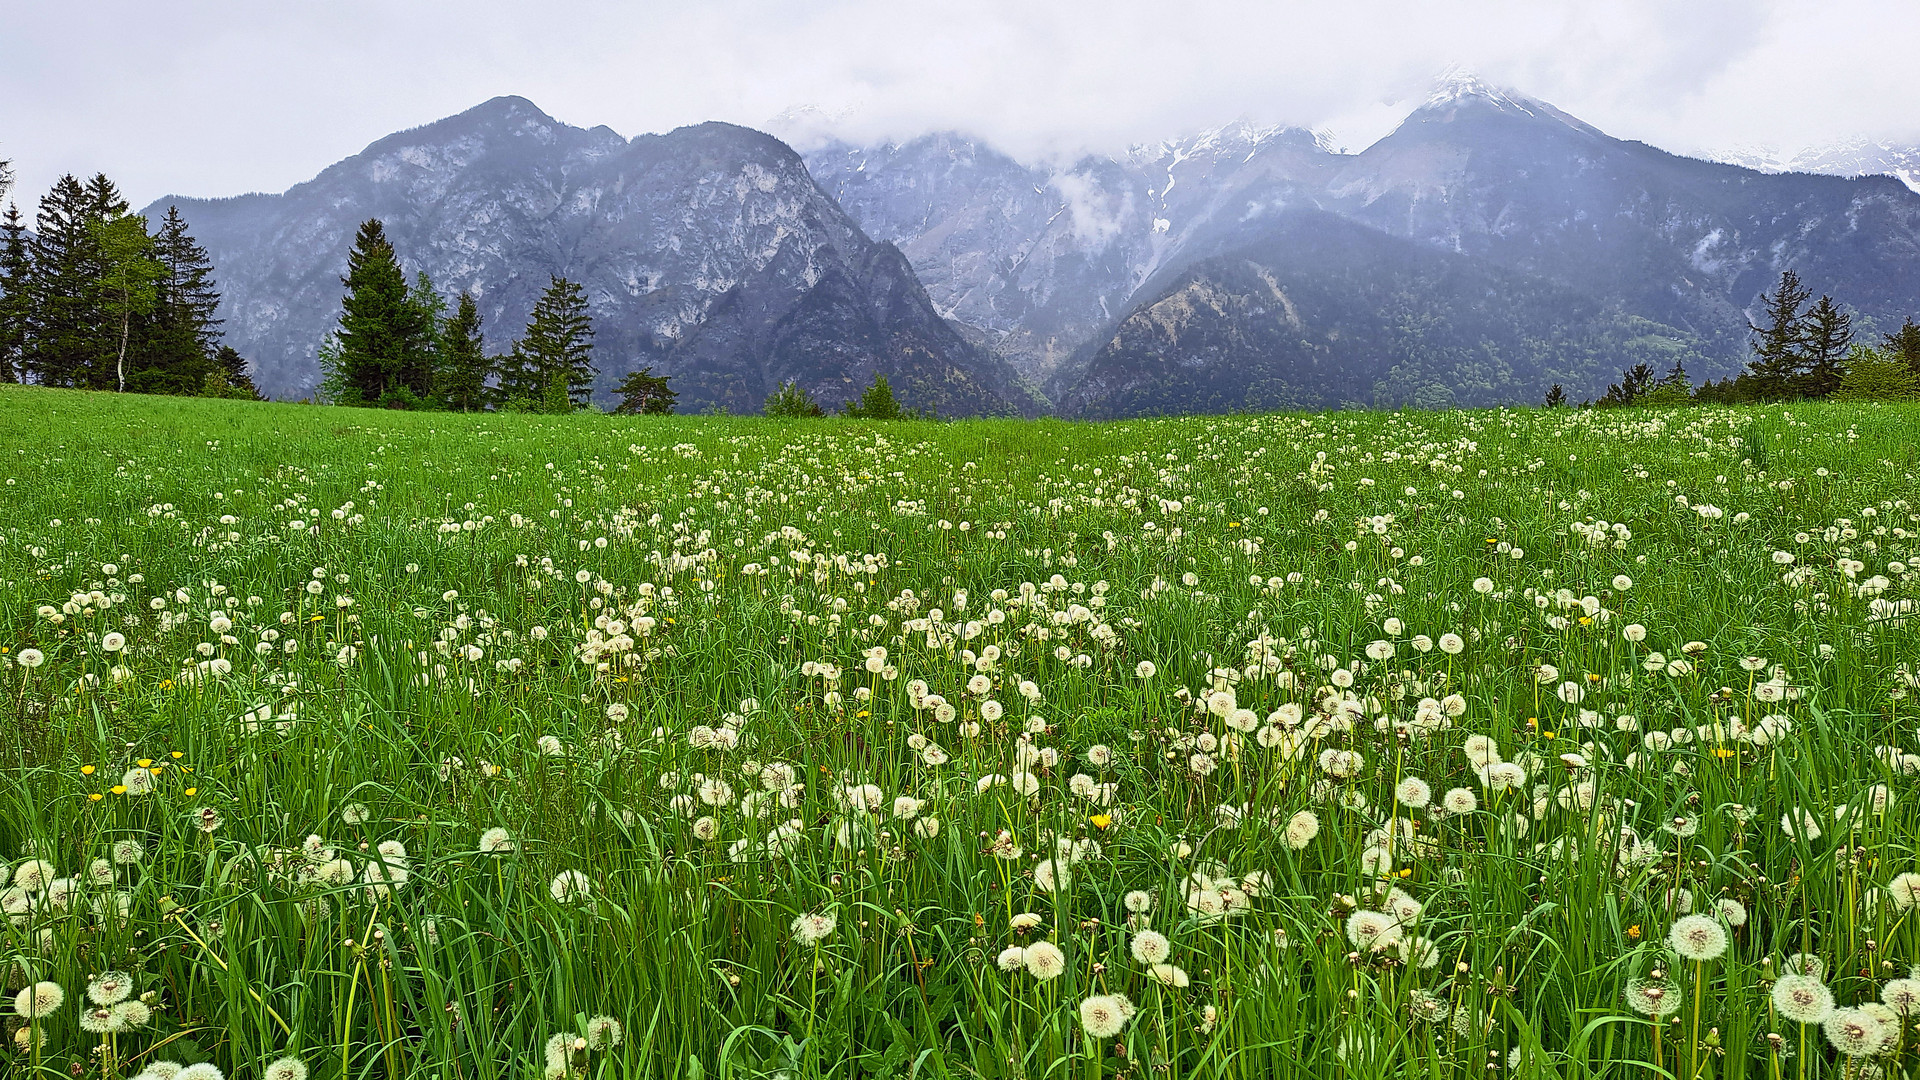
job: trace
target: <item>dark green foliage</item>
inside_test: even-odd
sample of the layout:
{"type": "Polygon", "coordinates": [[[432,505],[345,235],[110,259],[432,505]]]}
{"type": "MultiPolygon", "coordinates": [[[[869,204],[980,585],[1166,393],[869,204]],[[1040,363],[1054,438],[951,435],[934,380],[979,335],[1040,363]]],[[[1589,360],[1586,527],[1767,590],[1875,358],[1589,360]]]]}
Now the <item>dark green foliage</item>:
{"type": "Polygon", "coordinates": [[[1607,394],[1594,404],[1600,407],[1621,407],[1635,404],[1656,384],[1653,370],[1647,363],[1638,363],[1622,371],[1621,382],[1610,385],[1607,394]]]}
{"type": "Polygon", "coordinates": [[[436,392],[447,409],[466,412],[484,410],[489,400],[488,378],[492,374],[493,360],[486,354],[481,331],[482,320],[471,293],[462,293],[453,315],[443,321],[440,337],[439,363],[435,377],[436,392]]]}
{"type": "Polygon", "coordinates": [[[220,297],[212,278],[213,268],[205,250],[193,239],[176,207],[170,207],[153,240],[153,254],[161,269],[151,313],[137,328],[126,388],[138,392],[201,395],[208,377],[217,371],[221,321],[217,314],[220,297]]]}
{"type": "Polygon", "coordinates": [[[851,418],[881,420],[893,420],[901,418],[901,410],[885,375],[876,373],[875,378],[858,399],[847,402],[842,409],[843,415],[851,418]]]}
{"type": "Polygon", "coordinates": [[[1660,381],[1644,391],[1638,400],[1638,404],[1652,406],[1674,406],[1690,404],[1693,400],[1692,387],[1683,363],[1677,360],[1660,381]]]}
{"type": "Polygon", "coordinates": [[[380,220],[363,222],[350,253],[339,329],[326,385],[330,400],[344,404],[414,407],[425,402],[432,391],[435,329],[431,307],[423,302],[430,289],[424,280],[411,290],[380,220]]]}
{"type": "Polygon", "coordinates": [[[825,416],[824,411],[808,391],[796,381],[787,381],[766,398],[764,412],[768,417],[791,418],[809,418],[825,416]]]}
{"type": "Polygon", "coordinates": [[[1765,325],[1750,326],[1755,338],[1752,344],[1753,357],[1741,379],[1749,384],[1746,391],[1755,400],[1781,400],[1795,395],[1806,370],[1806,328],[1804,308],[1812,294],[1792,269],[1784,271],[1776,289],[1763,297],[1765,325]]]}
{"type": "Polygon", "coordinates": [[[1827,398],[1839,387],[1853,338],[1850,314],[1842,310],[1831,297],[1823,295],[1808,312],[1804,321],[1804,374],[1795,388],[1802,397],[1827,398]]]}
{"type": "Polygon", "coordinates": [[[1881,349],[1890,356],[1906,364],[1916,375],[1920,375],[1920,323],[1916,323],[1912,317],[1907,317],[1898,331],[1883,335],[1881,349]]]}
{"type": "Polygon", "coordinates": [[[663,415],[672,413],[678,394],[668,386],[668,377],[652,375],[649,366],[640,368],[626,376],[614,389],[621,399],[613,412],[621,414],[638,414],[663,415]]]}
{"type": "Polygon", "coordinates": [[[10,205],[0,223],[0,382],[14,382],[20,379],[25,369],[25,350],[30,339],[32,307],[30,297],[32,265],[23,217],[16,206],[10,205]]]}
{"type": "MultiPolygon", "coordinates": [[[[29,242],[17,209],[11,209],[0,232],[0,380],[27,379],[53,386],[193,395],[201,391],[219,348],[218,296],[206,252],[193,240],[177,210],[170,208],[157,233],[148,235],[146,219],[131,213],[110,180],[99,175],[84,185],[70,175],[61,178],[41,201],[36,236],[29,242]]],[[[234,376],[250,387],[243,370],[234,376]]]]}
{"type": "Polygon", "coordinates": [[[518,409],[549,412],[566,411],[588,404],[595,373],[591,355],[593,330],[581,286],[564,278],[552,277],[550,285],[535,306],[524,335],[516,342],[512,354],[502,360],[499,392],[503,401],[518,409]]]}
{"type": "Polygon", "coordinates": [[[885,374],[876,373],[873,383],[869,385],[858,399],[847,402],[842,409],[842,414],[848,418],[878,420],[935,419],[932,408],[919,410],[903,407],[895,397],[885,374]]]}
{"type": "Polygon", "coordinates": [[[215,352],[213,369],[203,381],[201,396],[207,396],[206,387],[214,385],[224,387],[226,392],[219,396],[249,400],[265,400],[248,373],[248,363],[233,347],[222,345],[215,352]]]}
{"type": "Polygon", "coordinates": [[[42,385],[88,389],[113,389],[116,342],[106,315],[100,250],[91,221],[126,214],[127,206],[103,176],[84,186],[71,173],[60,178],[40,203],[31,250],[32,271],[28,291],[32,332],[25,354],[25,371],[42,385]]]}
{"type": "Polygon", "coordinates": [[[1567,396],[1561,384],[1553,383],[1545,395],[1543,406],[1549,409],[1563,407],[1567,404],[1567,396]]]}

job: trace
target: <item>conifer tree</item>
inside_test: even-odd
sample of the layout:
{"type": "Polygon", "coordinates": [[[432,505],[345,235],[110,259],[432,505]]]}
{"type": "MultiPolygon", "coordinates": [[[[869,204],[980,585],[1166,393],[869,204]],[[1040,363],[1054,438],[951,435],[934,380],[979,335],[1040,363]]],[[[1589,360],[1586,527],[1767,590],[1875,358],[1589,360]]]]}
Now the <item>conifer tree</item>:
{"type": "Polygon", "coordinates": [[[591,356],[593,330],[581,286],[564,278],[552,277],[550,286],[536,304],[523,337],[515,344],[512,356],[502,365],[501,395],[517,407],[553,411],[568,407],[581,407],[588,403],[595,374],[591,356]]]}
{"type": "Polygon", "coordinates": [[[1898,331],[1882,335],[1881,351],[1905,363],[1916,375],[1920,377],[1920,325],[1911,317],[1907,317],[1898,331]]]}
{"type": "Polygon", "coordinates": [[[99,246],[91,222],[105,217],[118,199],[101,176],[89,187],[69,173],[58,180],[40,202],[31,249],[32,273],[28,302],[32,307],[32,332],[25,354],[25,368],[42,385],[104,390],[112,386],[115,344],[105,311],[99,246]]]}
{"type": "Polygon", "coordinates": [[[410,289],[380,220],[371,219],[361,225],[349,256],[340,323],[329,371],[329,386],[345,404],[410,406],[419,404],[430,394],[433,365],[430,317],[415,290],[410,289]]]}
{"type": "Polygon", "coordinates": [[[22,378],[25,370],[25,353],[31,334],[31,307],[32,265],[24,221],[18,207],[12,204],[0,220],[0,382],[16,382],[22,378]]]}
{"type": "Polygon", "coordinates": [[[1837,389],[1844,374],[1853,337],[1850,314],[1839,307],[1830,296],[1823,295],[1809,310],[1805,318],[1804,373],[1798,389],[1803,396],[1814,398],[1827,398],[1837,389]]]}
{"type": "Polygon", "coordinates": [[[130,389],[151,393],[194,394],[202,393],[207,377],[216,370],[222,321],[217,314],[221,298],[213,280],[213,267],[206,251],[190,235],[177,207],[170,207],[154,238],[154,254],[162,268],[153,312],[143,328],[138,368],[129,376],[130,389]]]}
{"type": "Polygon", "coordinates": [[[435,381],[436,393],[447,408],[456,411],[481,411],[486,407],[489,392],[487,384],[493,362],[486,354],[481,331],[482,320],[472,293],[462,293],[454,314],[445,320],[442,329],[438,368],[435,381]]]}
{"type": "Polygon", "coordinates": [[[1790,269],[1784,272],[1775,290],[1762,298],[1767,321],[1764,326],[1749,325],[1756,338],[1751,347],[1755,355],[1748,365],[1746,379],[1754,396],[1766,400],[1775,400],[1796,394],[1806,372],[1806,329],[1804,308],[1812,292],[1801,283],[1795,272],[1790,269]]]}
{"type": "Polygon", "coordinates": [[[1558,383],[1554,383],[1550,387],[1545,396],[1543,404],[1545,408],[1551,409],[1566,406],[1567,398],[1563,387],[1558,383]]]}
{"type": "Polygon", "coordinates": [[[223,344],[215,351],[212,370],[203,378],[201,396],[219,396],[249,400],[264,400],[247,371],[248,363],[234,348],[223,344]]]}

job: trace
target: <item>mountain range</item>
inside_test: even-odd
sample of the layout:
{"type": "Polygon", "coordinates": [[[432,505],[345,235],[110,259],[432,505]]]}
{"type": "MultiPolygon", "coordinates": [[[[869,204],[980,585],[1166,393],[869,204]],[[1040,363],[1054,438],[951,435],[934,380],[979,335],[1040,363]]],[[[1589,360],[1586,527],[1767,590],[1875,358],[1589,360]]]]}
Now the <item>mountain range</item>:
{"type": "Polygon", "coordinates": [[[441,288],[475,290],[497,347],[517,330],[551,273],[583,281],[596,321],[602,390],[641,363],[673,376],[685,407],[752,411],[778,382],[795,378],[832,406],[884,371],[907,400],[951,415],[1048,411],[1090,417],[1297,407],[1487,404],[1536,401],[1556,381],[1577,397],[1596,394],[1629,363],[1682,364],[1697,380],[1739,370],[1758,298],[1786,268],[1853,307],[1863,325],[1894,326],[1920,306],[1920,195],[1892,177],[1807,175],[1687,158],[1607,135],[1544,102],[1469,79],[1453,79],[1365,151],[1347,155],[1305,129],[1236,124],[1178,140],[1062,163],[1025,162],[957,132],[868,145],[815,140],[802,156],[770,135],[719,123],[634,138],[562,125],[520,98],[499,98],[458,116],[384,139],[284,194],[176,202],[220,269],[230,340],[255,362],[257,382],[278,397],[309,393],[319,376],[312,356],[337,312],[346,247],[360,219],[381,216],[409,269],[426,269],[441,288]]]}
{"type": "Polygon", "coordinates": [[[582,129],[557,122],[523,98],[502,97],[445,120],[385,138],[284,193],[213,200],[162,198],[148,213],[176,204],[218,267],[229,343],[252,361],[254,382],[271,397],[305,397],[319,386],[318,348],[338,317],[347,252],[360,222],[380,217],[408,272],[425,271],[439,289],[475,294],[490,348],[505,349],[554,275],[582,283],[594,319],[597,396],[604,402],[622,375],[644,365],[672,378],[683,408],[754,411],[781,382],[797,380],[830,405],[857,395],[877,371],[887,373],[903,401],[947,415],[1035,412],[1041,405],[1006,364],[980,349],[935,311],[906,258],[891,244],[873,241],[813,182],[801,157],[771,135],[714,122],[627,140],[606,128],[582,129]]]}

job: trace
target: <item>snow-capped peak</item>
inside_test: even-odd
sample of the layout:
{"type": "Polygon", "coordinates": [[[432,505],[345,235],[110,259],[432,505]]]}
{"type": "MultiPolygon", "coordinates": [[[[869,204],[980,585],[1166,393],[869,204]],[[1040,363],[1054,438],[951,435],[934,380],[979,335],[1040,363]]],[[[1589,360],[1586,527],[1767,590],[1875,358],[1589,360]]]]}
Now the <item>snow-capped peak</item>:
{"type": "Polygon", "coordinates": [[[1463,68],[1455,67],[1447,70],[1441,75],[1424,103],[1425,108],[1441,107],[1471,98],[1484,100],[1501,109],[1515,111],[1529,116],[1534,115],[1538,106],[1537,102],[1491,83],[1474,73],[1463,68]]]}

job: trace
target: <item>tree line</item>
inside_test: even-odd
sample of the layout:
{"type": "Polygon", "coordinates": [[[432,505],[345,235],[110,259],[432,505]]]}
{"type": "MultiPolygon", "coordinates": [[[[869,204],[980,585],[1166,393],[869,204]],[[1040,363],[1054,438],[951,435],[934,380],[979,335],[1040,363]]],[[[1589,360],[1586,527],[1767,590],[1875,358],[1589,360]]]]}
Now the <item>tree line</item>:
{"type": "MultiPolygon", "coordinates": [[[[556,275],[535,305],[524,332],[505,354],[490,355],[486,350],[478,307],[472,292],[462,292],[450,305],[423,271],[409,283],[382,222],[372,218],[361,225],[349,254],[340,319],[320,350],[321,399],[329,403],[391,408],[562,413],[588,407],[597,374],[593,358],[593,326],[581,285],[556,275]]],[[[616,388],[621,413],[671,413],[678,393],[645,366],[630,374],[616,388]]]]}
{"type": "MultiPolygon", "coordinates": [[[[1762,299],[1763,322],[1749,324],[1751,357],[1739,375],[1694,386],[1679,361],[1661,375],[1645,362],[1627,368],[1602,398],[1585,404],[1601,407],[1703,403],[1733,404],[1797,400],[1902,401],[1920,400],[1920,326],[1909,316],[1899,328],[1871,344],[1856,340],[1852,314],[1826,294],[1814,300],[1812,292],[1790,268],[1762,299]]],[[[1564,388],[1555,383],[1546,394],[1545,406],[1556,407],[1568,404],[1564,388]]]]}
{"type": "MultiPolygon", "coordinates": [[[[90,390],[247,398],[259,398],[242,357],[222,343],[219,294],[207,252],[193,238],[173,206],[155,228],[131,210],[114,183],[101,173],[84,182],[70,173],[60,178],[40,201],[31,231],[16,203],[0,215],[0,380],[90,390]]],[[[0,197],[11,187],[11,171],[0,161],[0,197]]]]}

